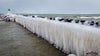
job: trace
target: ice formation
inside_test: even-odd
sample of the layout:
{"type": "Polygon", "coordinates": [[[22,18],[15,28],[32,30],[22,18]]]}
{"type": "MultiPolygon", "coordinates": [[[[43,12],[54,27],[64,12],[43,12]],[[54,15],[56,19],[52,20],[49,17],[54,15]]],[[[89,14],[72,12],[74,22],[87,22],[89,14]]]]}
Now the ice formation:
{"type": "Polygon", "coordinates": [[[74,54],[70,54],[67,56],[77,56],[74,54]]]}
{"type": "Polygon", "coordinates": [[[54,44],[55,47],[61,50],[65,53],[69,54],[70,53],[76,54],[78,56],[85,56],[87,52],[92,50],[99,53],[100,51],[100,29],[98,28],[93,27],[84,25],[77,24],[65,22],[56,21],[52,20],[45,19],[36,17],[35,18],[29,17],[25,17],[21,15],[17,15],[15,16],[14,17],[16,22],[22,25],[32,32],[37,34],[38,36],[42,36],[42,38],[43,38],[49,42],[50,44],[54,44]]]}

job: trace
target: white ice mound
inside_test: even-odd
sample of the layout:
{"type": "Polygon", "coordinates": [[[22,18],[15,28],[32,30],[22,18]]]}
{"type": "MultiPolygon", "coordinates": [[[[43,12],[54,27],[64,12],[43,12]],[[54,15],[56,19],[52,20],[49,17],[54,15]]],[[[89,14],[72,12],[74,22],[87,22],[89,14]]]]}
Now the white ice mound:
{"type": "Polygon", "coordinates": [[[55,20],[58,21],[58,20],[63,18],[59,17],[55,17],[55,20]]]}
{"type": "Polygon", "coordinates": [[[77,56],[74,54],[70,54],[67,56],[77,56]]]}

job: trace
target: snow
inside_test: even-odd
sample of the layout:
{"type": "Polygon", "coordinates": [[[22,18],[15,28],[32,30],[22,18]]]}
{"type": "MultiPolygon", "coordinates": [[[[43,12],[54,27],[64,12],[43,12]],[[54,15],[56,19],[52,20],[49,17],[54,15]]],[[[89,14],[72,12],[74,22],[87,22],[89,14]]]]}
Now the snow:
{"type": "MultiPolygon", "coordinates": [[[[66,22],[62,22],[51,20],[49,20],[45,18],[46,19],[35,17],[37,18],[26,17],[19,15],[17,15],[13,18],[16,18],[16,22],[22,25],[28,29],[30,31],[34,33],[38,34],[38,36],[42,36],[42,38],[43,38],[49,42],[50,44],[54,44],[55,47],[61,50],[65,53],[69,54],[70,52],[76,54],[78,56],[82,56],[86,55],[87,52],[92,50],[96,52],[100,53],[100,29],[98,28],[93,27],[79,24],[70,23],[66,22]]],[[[74,56],[76,55],[71,55],[74,56]]]]}
{"type": "Polygon", "coordinates": [[[70,54],[67,56],[77,56],[74,54],[70,54]]]}
{"type": "Polygon", "coordinates": [[[59,17],[55,17],[55,20],[58,21],[58,20],[63,18],[59,17]]]}

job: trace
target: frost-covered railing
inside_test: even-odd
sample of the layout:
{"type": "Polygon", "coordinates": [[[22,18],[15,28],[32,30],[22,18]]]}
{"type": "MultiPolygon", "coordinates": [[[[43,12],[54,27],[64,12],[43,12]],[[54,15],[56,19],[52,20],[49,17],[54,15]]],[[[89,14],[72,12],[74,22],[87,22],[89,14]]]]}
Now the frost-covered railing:
{"type": "Polygon", "coordinates": [[[14,17],[16,22],[22,25],[32,32],[37,34],[38,36],[42,36],[42,38],[43,38],[49,42],[50,44],[54,44],[55,47],[60,49],[61,50],[66,53],[73,53],[77,55],[78,56],[85,56],[87,52],[92,51],[94,51],[98,53],[100,52],[100,29],[98,28],[93,27],[89,26],[88,26],[77,24],[72,23],[64,22],[55,21],[41,18],[36,18],[26,17],[19,15],[17,15],[14,17]]]}

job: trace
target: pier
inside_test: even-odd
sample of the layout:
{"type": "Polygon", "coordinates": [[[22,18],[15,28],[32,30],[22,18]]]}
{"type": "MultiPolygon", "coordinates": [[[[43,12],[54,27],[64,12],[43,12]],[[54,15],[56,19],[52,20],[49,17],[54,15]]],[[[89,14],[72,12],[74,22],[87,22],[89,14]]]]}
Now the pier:
{"type": "MultiPolygon", "coordinates": [[[[16,23],[20,25],[24,28],[28,30],[33,34],[37,36],[37,38],[40,38],[44,40],[48,43],[52,45],[50,46],[53,46],[64,53],[66,53],[66,56],[68,53],[68,55],[72,54],[74,55],[75,53],[75,56],[86,56],[90,55],[94,56],[96,55],[100,55],[100,31],[99,27],[95,27],[95,26],[88,25],[77,23],[72,23],[69,18],[66,22],[59,21],[58,19],[60,18],[55,18],[55,20],[48,19],[47,17],[27,17],[22,15],[8,14],[6,20],[8,21],[6,22],[10,22],[7,20],[7,18],[14,23],[16,23]]],[[[81,23],[84,21],[80,21],[81,23]]],[[[39,45],[41,45],[40,43],[39,45]]],[[[73,19],[72,20],[73,22],[73,19]]]]}

